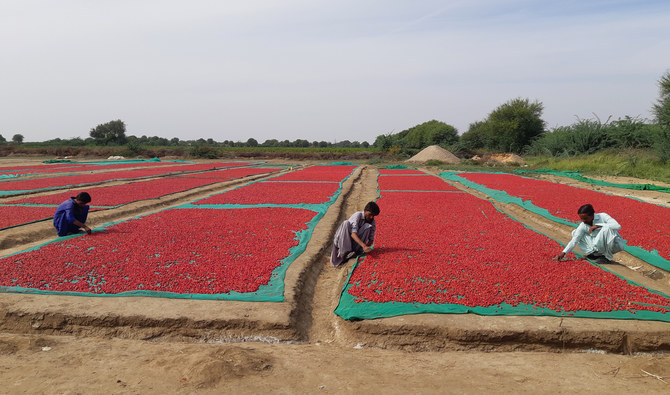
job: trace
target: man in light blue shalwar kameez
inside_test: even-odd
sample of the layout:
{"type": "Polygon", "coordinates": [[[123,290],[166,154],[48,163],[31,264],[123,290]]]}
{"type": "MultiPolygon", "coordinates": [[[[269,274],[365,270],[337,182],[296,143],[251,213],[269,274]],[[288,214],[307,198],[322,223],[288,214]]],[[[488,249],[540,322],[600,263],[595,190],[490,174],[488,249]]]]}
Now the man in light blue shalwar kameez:
{"type": "Polygon", "coordinates": [[[579,208],[578,215],[582,221],[576,229],[572,231],[572,239],[557,258],[560,260],[577,246],[579,247],[585,257],[600,263],[611,263],[613,259],[613,254],[624,250],[625,244],[623,239],[618,232],[622,226],[614,219],[606,213],[596,213],[590,204],[585,204],[579,208]]]}

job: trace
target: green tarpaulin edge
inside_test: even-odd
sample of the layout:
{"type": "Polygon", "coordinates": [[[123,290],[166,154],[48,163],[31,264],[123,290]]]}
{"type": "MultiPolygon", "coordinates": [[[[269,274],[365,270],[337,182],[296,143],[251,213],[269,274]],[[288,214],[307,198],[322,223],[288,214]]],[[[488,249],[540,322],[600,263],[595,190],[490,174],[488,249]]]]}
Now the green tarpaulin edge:
{"type": "MultiPolygon", "coordinates": [[[[0,292],[58,295],[90,296],[99,297],[144,296],[183,299],[221,300],[265,302],[281,302],[285,300],[284,293],[285,272],[293,261],[304,252],[316,226],[327,210],[340,195],[344,183],[354,172],[359,167],[355,167],[339,184],[339,187],[329,201],[321,204],[307,205],[270,205],[266,204],[248,205],[194,205],[190,203],[160,210],[151,213],[133,217],[125,220],[106,223],[94,229],[93,232],[100,232],[113,225],[161,212],[167,210],[193,208],[204,208],[233,209],[249,207],[281,207],[307,209],[317,213],[309,222],[307,229],[295,233],[299,244],[290,248],[288,256],[281,260],[282,264],[273,270],[268,284],[261,285],[257,291],[246,293],[233,292],[220,294],[182,294],[169,292],[140,290],[111,294],[102,294],[83,292],[50,291],[31,288],[0,286],[0,292]],[[276,284],[269,284],[274,280],[276,284]]],[[[46,245],[77,237],[83,237],[83,234],[76,234],[55,239],[31,248],[13,253],[0,258],[5,258],[41,248],[46,245]]],[[[259,181],[253,181],[243,185],[248,185],[259,181]]]]}
{"type": "MultiPolygon", "coordinates": [[[[431,313],[446,314],[458,314],[473,313],[478,315],[491,316],[508,315],[517,316],[547,316],[593,318],[608,319],[632,319],[670,322],[670,315],[658,312],[640,311],[633,313],[629,311],[603,312],[581,311],[559,311],[523,304],[515,306],[503,303],[499,305],[485,307],[481,306],[470,307],[454,303],[437,304],[433,303],[426,304],[420,303],[388,302],[383,303],[373,302],[357,302],[348,291],[354,285],[350,283],[351,277],[359,264],[364,260],[365,256],[360,256],[353,265],[340,295],[340,300],[334,312],[344,319],[349,320],[372,319],[385,318],[402,315],[431,313]]],[[[603,265],[599,265],[589,260],[589,263],[606,271],[622,279],[632,285],[641,287],[654,294],[660,295],[666,298],[670,297],[662,292],[647,288],[636,282],[627,279],[608,269],[603,265]]],[[[523,223],[523,226],[553,240],[552,238],[523,223]]],[[[496,208],[502,214],[520,223],[520,221],[496,208]]],[[[563,244],[555,240],[559,245],[563,244]]]]}
{"type": "MultiPolygon", "coordinates": [[[[518,205],[534,213],[556,222],[571,226],[576,228],[578,224],[553,215],[546,209],[536,206],[529,200],[525,201],[520,198],[510,195],[506,192],[489,188],[485,186],[471,181],[459,176],[457,172],[443,172],[439,175],[446,179],[460,183],[468,187],[481,192],[502,203],[510,203],[518,205]]],[[[657,250],[649,251],[643,249],[637,246],[626,245],[625,251],[638,258],[641,259],[654,266],[664,270],[670,271],[670,261],[660,256],[657,250]]],[[[486,172],[493,174],[510,174],[508,173],[486,172]]],[[[639,199],[628,197],[628,198],[639,201],[639,199]]]]}
{"type": "Polygon", "coordinates": [[[665,187],[647,183],[643,184],[614,183],[600,180],[598,180],[583,176],[579,171],[561,171],[549,169],[542,169],[530,170],[518,169],[513,172],[519,174],[549,174],[557,176],[571,178],[583,182],[596,185],[620,188],[622,189],[643,190],[649,190],[670,193],[670,187],[665,187]]]}

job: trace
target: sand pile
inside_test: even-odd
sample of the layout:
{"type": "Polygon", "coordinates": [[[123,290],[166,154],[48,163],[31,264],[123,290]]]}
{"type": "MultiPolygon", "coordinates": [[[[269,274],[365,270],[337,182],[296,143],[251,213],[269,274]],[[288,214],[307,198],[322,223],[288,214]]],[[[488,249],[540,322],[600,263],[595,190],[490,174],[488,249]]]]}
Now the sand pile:
{"type": "Polygon", "coordinates": [[[499,164],[507,165],[514,164],[521,165],[525,163],[524,159],[516,154],[506,153],[500,154],[489,154],[481,156],[475,155],[470,159],[482,163],[494,165],[499,164]]]}
{"type": "Polygon", "coordinates": [[[522,164],[524,163],[524,159],[519,156],[515,154],[507,153],[503,154],[493,154],[488,160],[493,161],[505,164],[522,164]]]}
{"type": "Polygon", "coordinates": [[[437,145],[434,145],[427,147],[414,156],[407,160],[406,162],[417,162],[422,163],[431,160],[436,160],[444,163],[455,164],[460,163],[460,159],[454,155],[450,152],[437,145]]]}

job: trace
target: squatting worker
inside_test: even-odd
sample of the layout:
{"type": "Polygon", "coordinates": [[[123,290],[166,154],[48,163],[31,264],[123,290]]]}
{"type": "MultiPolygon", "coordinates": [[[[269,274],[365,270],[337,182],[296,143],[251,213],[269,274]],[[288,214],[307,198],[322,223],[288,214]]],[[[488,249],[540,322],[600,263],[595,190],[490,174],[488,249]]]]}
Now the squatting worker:
{"type": "Polygon", "coordinates": [[[364,253],[369,253],[375,237],[376,225],[374,217],[380,214],[380,207],[374,202],[368,202],[363,211],[356,212],[347,220],[343,221],[335,234],[333,247],[330,262],[335,268],[354,256],[364,253]]]}
{"type": "Polygon", "coordinates": [[[54,226],[58,232],[58,236],[65,236],[74,233],[78,233],[80,228],[85,230],[89,234],[91,234],[91,229],[85,225],[89,209],[88,203],[92,200],[90,195],[86,192],[81,192],[76,197],[72,197],[59,205],[55,213],[53,221],[54,226]]]}
{"type": "Polygon", "coordinates": [[[590,204],[584,204],[578,210],[578,214],[582,222],[576,229],[572,231],[572,239],[564,249],[557,257],[559,261],[576,246],[578,246],[586,258],[594,260],[600,263],[611,263],[613,258],[613,254],[624,250],[624,241],[618,232],[622,226],[614,219],[606,213],[595,213],[593,206],[590,204]]]}

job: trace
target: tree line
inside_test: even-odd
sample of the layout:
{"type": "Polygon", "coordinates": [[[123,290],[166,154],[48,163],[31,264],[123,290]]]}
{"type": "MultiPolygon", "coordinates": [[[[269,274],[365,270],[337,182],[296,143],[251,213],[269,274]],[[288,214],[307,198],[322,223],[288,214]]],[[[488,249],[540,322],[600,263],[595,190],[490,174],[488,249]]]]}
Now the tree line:
{"type": "MultiPolygon", "coordinates": [[[[243,142],[230,140],[216,141],[211,138],[206,139],[202,138],[194,140],[182,140],[176,137],[169,139],[163,137],[143,135],[139,137],[132,135],[127,135],[126,123],[121,120],[114,120],[109,122],[98,125],[90,130],[89,137],[85,139],[78,137],[67,139],[57,138],[33,144],[42,145],[57,145],[80,146],[94,145],[99,146],[128,146],[132,151],[142,146],[165,147],[180,147],[199,146],[222,147],[269,147],[328,148],[332,147],[341,148],[368,148],[372,145],[366,141],[356,141],[344,140],[336,142],[320,141],[310,141],[303,139],[287,140],[268,139],[261,143],[252,137],[243,142]]],[[[23,135],[18,134],[12,139],[16,143],[23,143],[23,135]]],[[[0,143],[7,142],[0,134],[0,143]]]]}
{"type": "Polygon", "coordinates": [[[386,134],[378,136],[373,145],[385,151],[411,153],[415,150],[435,143],[456,153],[467,154],[485,151],[548,155],[552,156],[588,154],[607,148],[624,148],[656,149],[662,162],[670,161],[670,71],[664,74],[658,82],[660,94],[658,99],[651,109],[654,116],[653,121],[627,116],[613,121],[609,118],[603,121],[594,114],[594,119],[578,119],[571,125],[557,127],[551,130],[546,130],[546,123],[542,118],[543,106],[542,102],[521,98],[512,99],[496,108],[482,120],[470,124],[468,130],[459,136],[457,129],[443,122],[433,120],[394,134],[386,134]]]}

